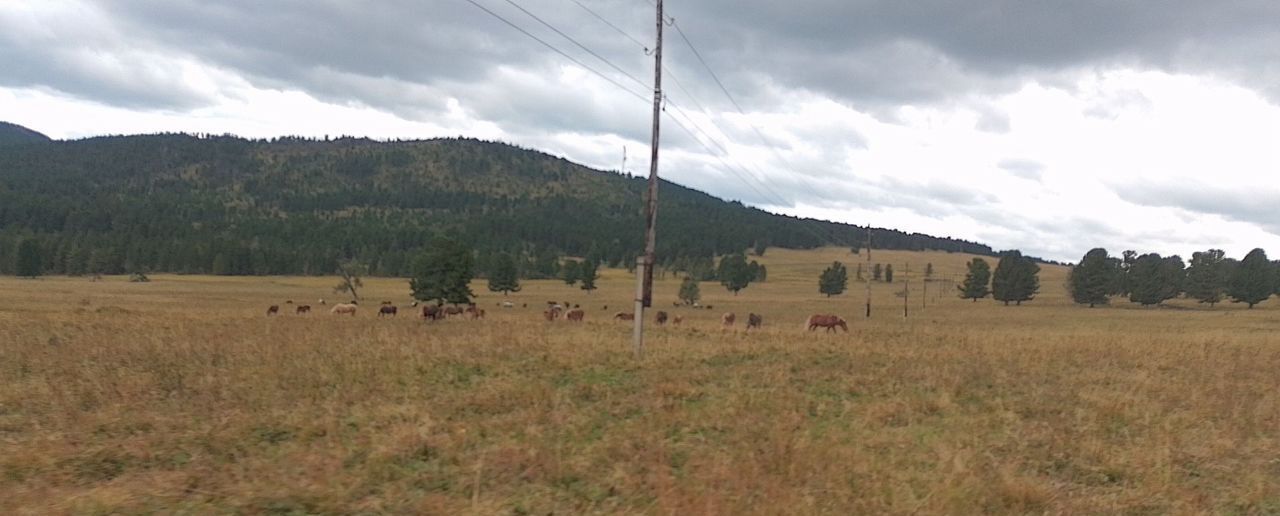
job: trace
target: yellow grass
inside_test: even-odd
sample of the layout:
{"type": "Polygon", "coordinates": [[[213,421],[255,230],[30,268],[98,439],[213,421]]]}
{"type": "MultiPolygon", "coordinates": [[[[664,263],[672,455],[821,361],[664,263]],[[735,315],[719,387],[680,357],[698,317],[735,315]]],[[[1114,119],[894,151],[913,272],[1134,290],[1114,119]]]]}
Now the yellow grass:
{"type": "Polygon", "coordinates": [[[875,318],[862,319],[862,284],[830,300],[817,294],[817,273],[834,259],[856,260],[843,249],[796,252],[771,249],[764,258],[771,278],[732,297],[715,283],[701,285],[709,310],[673,309],[677,279],[659,281],[656,305],[689,318],[684,328],[654,329],[644,361],[629,354],[629,326],[607,320],[610,313],[628,307],[633,284],[624,271],[606,271],[600,290],[590,295],[556,282],[528,282],[510,310],[495,306],[503,298],[475,285],[489,319],[428,324],[411,317],[380,321],[373,312],[381,299],[408,304],[405,281],[372,279],[357,317],[295,316],[284,302],[336,301],[330,278],[228,278],[156,276],[150,284],[63,278],[0,279],[0,514],[123,513],[749,514],[1016,513],[1280,513],[1280,309],[1273,300],[1252,311],[1234,305],[1205,310],[1183,300],[1160,310],[1123,306],[1091,310],[1071,305],[1063,293],[1064,269],[1045,267],[1041,298],[1019,308],[958,300],[950,290],[922,309],[918,273],[931,261],[942,278],[961,273],[968,255],[876,252],[875,261],[913,270],[911,318],[903,320],[899,285],[875,285],[875,318]],[[577,326],[540,320],[541,306],[552,299],[583,304],[588,321],[577,326]],[[850,320],[851,334],[802,333],[800,323],[813,312],[835,312],[850,320]],[[723,311],[763,313],[764,332],[721,331],[716,323],[723,311]],[[291,312],[271,319],[263,314],[271,303],[291,312]]]}

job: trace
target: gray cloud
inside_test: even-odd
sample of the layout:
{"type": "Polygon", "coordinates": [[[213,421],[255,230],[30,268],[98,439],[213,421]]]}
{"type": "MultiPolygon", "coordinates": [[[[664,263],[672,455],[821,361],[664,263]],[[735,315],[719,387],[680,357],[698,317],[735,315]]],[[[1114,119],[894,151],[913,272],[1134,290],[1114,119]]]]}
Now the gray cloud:
{"type": "Polygon", "coordinates": [[[1042,179],[1045,166],[1041,163],[1034,160],[1017,158],[1009,158],[1000,161],[997,166],[1002,169],[1017,177],[1031,181],[1038,182],[1042,179]]]}
{"type": "Polygon", "coordinates": [[[1275,235],[1280,235],[1280,191],[1270,187],[1230,189],[1199,183],[1179,183],[1175,184],[1155,184],[1151,185],[1115,184],[1110,186],[1120,198],[1138,205],[1154,207],[1173,207],[1201,214],[1217,215],[1229,220],[1252,223],[1275,235]]]}

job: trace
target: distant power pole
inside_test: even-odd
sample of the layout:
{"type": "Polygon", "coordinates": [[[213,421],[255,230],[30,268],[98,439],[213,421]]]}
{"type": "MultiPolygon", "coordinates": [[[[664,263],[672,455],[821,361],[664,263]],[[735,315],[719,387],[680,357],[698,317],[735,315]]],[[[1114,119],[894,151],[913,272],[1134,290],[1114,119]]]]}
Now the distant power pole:
{"type": "Polygon", "coordinates": [[[866,275],[866,296],[865,317],[869,319],[871,316],[871,284],[872,280],[871,273],[872,268],[871,259],[871,243],[872,235],[871,226],[867,225],[866,245],[866,275]]]}
{"type": "Polygon", "coordinates": [[[637,292],[635,303],[633,338],[633,350],[637,360],[643,357],[643,342],[644,308],[651,306],[652,298],[653,268],[656,261],[655,251],[658,181],[658,166],[662,93],[661,85],[662,73],[663,26],[664,21],[662,0],[656,0],[656,33],[654,89],[651,140],[651,158],[646,201],[646,226],[644,255],[637,260],[637,292]]]}
{"type": "Polygon", "coordinates": [[[903,297],[904,301],[903,308],[903,316],[905,320],[908,316],[909,288],[910,275],[909,268],[909,262],[904,267],[904,293],[903,297]]]}

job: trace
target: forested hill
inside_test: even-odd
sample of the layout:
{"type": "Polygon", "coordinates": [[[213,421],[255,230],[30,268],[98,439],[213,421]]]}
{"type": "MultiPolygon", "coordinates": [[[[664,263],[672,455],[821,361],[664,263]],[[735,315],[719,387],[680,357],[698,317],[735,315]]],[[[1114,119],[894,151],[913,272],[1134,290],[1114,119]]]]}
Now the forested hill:
{"type": "MultiPolygon", "coordinates": [[[[593,170],[546,154],[505,144],[463,139],[386,142],[347,138],[328,141],[288,138],[269,140],[164,134],[11,145],[0,148],[0,263],[0,269],[11,268],[13,251],[20,240],[35,238],[49,273],[158,271],[233,274],[330,274],[339,259],[357,258],[371,265],[375,274],[401,275],[433,234],[455,235],[474,247],[483,258],[497,251],[521,256],[522,272],[531,277],[550,268],[563,255],[588,257],[615,266],[631,261],[641,247],[643,178],[593,170]]],[[[757,244],[795,248],[859,243],[866,233],[855,226],[775,215],[666,182],[660,194],[659,255],[664,263],[743,250],[757,244]]],[[[933,249],[992,254],[987,245],[877,228],[873,237],[876,248],[933,249]]]]}
{"type": "Polygon", "coordinates": [[[11,145],[15,145],[33,143],[48,142],[51,140],[45,135],[22,126],[0,121],[0,147],[11,145]]]}

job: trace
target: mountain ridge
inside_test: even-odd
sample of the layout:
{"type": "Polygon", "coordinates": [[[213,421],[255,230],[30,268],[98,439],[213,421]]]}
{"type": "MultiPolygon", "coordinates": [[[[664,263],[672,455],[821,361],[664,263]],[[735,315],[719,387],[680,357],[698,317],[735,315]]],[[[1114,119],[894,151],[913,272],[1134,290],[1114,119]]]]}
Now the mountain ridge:
{"type": "MultiPolygon", "coordinates": [[[[644,178],[592,169],[564,158],[511,144],[463,138],[392,141],[348,137],[322,140],[290,137],[254,140],[237,137],[167,133],[129,136],[104,136],[6,148],[0,155],[0,245],[9,248],[20,238],[37,238],[48,252],[49,269],[79,271],[81,261],[109,271],[140,269],[171,272],[257,274],[328,274],[337,260],[354,257],[369,261],[378,274],[403,274],[411,258],[436,233],[466,240],[483,256],[502,252],[522,256],[524,272],[550,269],[551,256],[576,255],[623,267],[641,248],[644,178]]],[[[826,245],[861,245],[866,229],[847,224],[774,214],[664,180],[659,198],[659,260],[670,267],[677,259],[705,258],[761,245],[804,249],[826,245]]],[[[873,227],[875,247],[889,249],[932,249],[993,255],[988,245],[873,227]]]]}

